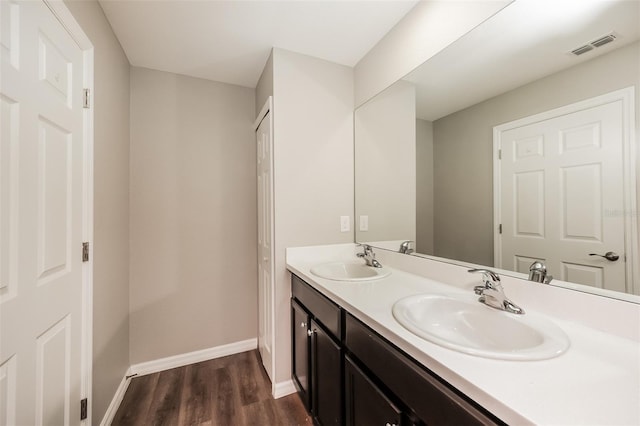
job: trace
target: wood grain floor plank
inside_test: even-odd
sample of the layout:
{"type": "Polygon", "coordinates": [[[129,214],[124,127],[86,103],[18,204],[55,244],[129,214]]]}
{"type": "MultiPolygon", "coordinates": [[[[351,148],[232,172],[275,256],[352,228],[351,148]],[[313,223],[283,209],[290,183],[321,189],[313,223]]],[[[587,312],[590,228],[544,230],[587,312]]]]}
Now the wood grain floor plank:
{"type": "Polygon", "coordinates": [[[250,351],[245,353],[239,354],[237,360],[230,368],[230,369],[237,384],[237,388],[239,392],[241,404],[244,406],[260,401],[260,396],[258,393],[258,387],[255,375],[255,370],[253,367],[254,359],[252,359],[250,351]]]}
{"type": "Polygon", "coordinates": [[[160,372],[157,385],[153,394],[153,401],[150,407],[146,424],[157,426],[172,425],[178,424],[178,420],[181,402],[181,397],[185,373],[185,368],[177,368],[160,372]]]}
{"type": "Polygon", "coordinates": [[[129,386],[113,420],[112,425],[124,426],[144,424],[153,399],[153,394],[159,378],[159,373],[132,378],[129,386]]]}
{"type": "Polygon", "coordinates": [[[310,416],[306,410],[298,394],[296,393],[274,400],[278,411],[278,420],[280,425],[295,426],[310,425],[314,424],[310,416]]]}
{"type": "Polygon", "coordinates": [[[252,352],[247,352],[251,358],[252,374],[256,382],[257,387],[256,391],[258,400],[272,399],[271,386],[271,382],[264,368],[258,351],[250,351],[252,352]]]}
{"type": "Polygon", "coordinates": [[[278,421],[277,410],[273,399],[269,399],[267,400],[259,401],[242,407],[245,420],[245,425],[248,426],[281,425],[278,421]]]}
{"type": "Polygon", "coordinates": [[[212,404],[212,420],[214,424],[221,425],[234,425],[243,423],[240,401],[238,395],[234,390],[234,385],[229,368],[224,367],[214,370],[213,375],[212,404]]]}
{"type": "Polygon", "coordinates": [[[202,425],[211,421],[212,408],[211,403],[212,383],[213,379],[211,363],[201,362],[184,367],[185,371],[185,375],[180,408],[179,425],[202,425]]]}

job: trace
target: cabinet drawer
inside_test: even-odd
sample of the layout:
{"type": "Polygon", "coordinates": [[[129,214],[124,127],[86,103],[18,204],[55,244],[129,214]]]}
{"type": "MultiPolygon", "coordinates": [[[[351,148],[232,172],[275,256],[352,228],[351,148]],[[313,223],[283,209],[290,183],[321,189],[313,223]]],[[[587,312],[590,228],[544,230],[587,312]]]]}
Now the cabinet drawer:
{"type": "Polygon", "coordinates": [[[340,341],[342,337],[341,330],[341,311],[338,305],[331,301],[298,277],[292,274],[292,296],[299,301],[318,321],[340,341]]]}
{"type": "Polygon", "coordinates": [[[437,425],[463,424],[468,425],[487,425],[502,424],[501,422],[441,381],[411,359],[385,341],[373,331],[352,316],[347,313],[345,339],[346,347],[404,403],[414,411],[417,416],[430,426],[437,425]]]}

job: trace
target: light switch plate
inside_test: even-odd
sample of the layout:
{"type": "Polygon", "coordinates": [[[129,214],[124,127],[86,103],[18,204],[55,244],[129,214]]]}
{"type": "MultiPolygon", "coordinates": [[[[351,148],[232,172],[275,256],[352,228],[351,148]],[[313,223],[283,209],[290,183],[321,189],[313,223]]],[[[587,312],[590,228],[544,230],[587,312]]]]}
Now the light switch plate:
{"type": "Polygon", "coordinates": [[[361,215],[359,218],[359,230],[365,232],[363,231],[368,231],[368,216],[366,215],[361,215]]]}
{"type": "Polygon", "coordinates": [[[343,232],[349,232],[350,230],[350,217],[348,216],[341,216],[340,219],[340,231],[343,232]]]}

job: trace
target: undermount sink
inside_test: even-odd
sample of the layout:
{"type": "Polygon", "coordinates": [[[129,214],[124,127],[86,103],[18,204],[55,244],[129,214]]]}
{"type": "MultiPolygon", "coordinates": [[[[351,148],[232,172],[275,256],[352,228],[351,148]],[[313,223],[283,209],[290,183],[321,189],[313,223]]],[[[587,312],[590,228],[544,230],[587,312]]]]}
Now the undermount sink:
{"type": "Polygon", "coordinates": [[[565,333],[555,324],[545,319],[528,314],[518,315],[500,311],[486,306],[476,301],[468,301],[445,296],[423,294],[403,298],[393,305],[393,315],[401,325],[419,337],[453,350],[481,357],[509,360],[539,360],[553,358],[565,352],[571,343],[565,333]]]}
{"type": "Polygon", "coordinates": [[[389,276],[391,272],[383,267],[379,268],[372,267],[362,263],[330,262],[314,266],[310,270],[311,273],[319,277],[331,280],[342,281],[365,281],[379,279],[389,276]]]}

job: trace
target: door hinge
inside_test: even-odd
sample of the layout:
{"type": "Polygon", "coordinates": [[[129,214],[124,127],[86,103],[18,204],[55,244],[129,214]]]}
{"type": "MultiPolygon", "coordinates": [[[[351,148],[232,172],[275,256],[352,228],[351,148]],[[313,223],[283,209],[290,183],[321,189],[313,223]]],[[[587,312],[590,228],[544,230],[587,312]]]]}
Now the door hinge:
{"type": "Polygon", "coordinates": [[[89,260],[89,242],[83,242],[82,245],[82,261],[84,262],[88,262],[89,260]]]}
{"type": "Polygon", "coordinates": [[[90,108],[90,89],[85,88],[84,90],[83,88],[83,108],[90,108]]]}
{"type": "Polygon", "coordinates": [[[87,419],[88,413],[88,402],[87,398],[85,398],[80,401],[80,420],[83,420],[87,419]]]}
{"type": "Polygon", "coordinates": [[[502,234],[502,224],[499,224],[498,229],[499,234],[502,234]]]}

